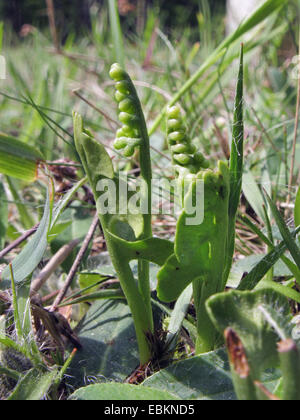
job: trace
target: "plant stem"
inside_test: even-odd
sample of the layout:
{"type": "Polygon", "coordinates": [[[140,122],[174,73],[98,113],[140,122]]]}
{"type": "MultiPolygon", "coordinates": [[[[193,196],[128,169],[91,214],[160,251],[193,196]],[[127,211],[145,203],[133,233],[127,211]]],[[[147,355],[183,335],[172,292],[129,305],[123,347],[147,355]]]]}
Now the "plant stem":
{"type": "Polygon", "coordinates": [[[197,321],[197,329],[196,354],[202,354],[214,350],[215,342],[217,333],[215,328],[213,324],[208,315],[205,305],[207,299],[214,294],[208,286],[207,280],[197,279],[193,281],[193,293],[195,305],[197,321]]]}
{"type": "Polygon", "coordinates": [[[55,49],[58,53],[60,51],[60,47],[57,33],[55,19],[55,13],[53,0],[46,0],[47,10],[48,17],[51,34],[55,49]]]}
{"type": "MultiPolygon", "coordinates": [[[[140,147],[140,161],[141,177],[145,184],[143,187],[142,197],[147,204],[147,213],[143,215],[144,221],[144,231],[142,235],[139,239],[146,239],[152,237],[152,172],[150,148],[150,142],[144,115],[137,95],[137,99],[140,124],[140,132],[142,139],[142,143],[140,147]]],[[[151,299],[151,294],[149,276],[149,262],[141,260],[138,261],[139,283],[139,287],[141,294],[143,297],[151,324],[151,331],[152,333],[154,328],[153,321],[151,299]]],[[[132,85],[134,90],[135,91],[134,85],[132,85]]]]}
{"type": "Polygon", "coordinates": [[[300,355],[297,347],[294,341],[290,339],[286,339],[288,340],[281,341],[278,345],[279,356],[281,364],[281,368],[283,379],[283,393],[282,400],[294,401],[292,400],[299,401],[300,399],[300,355]]]}
{"type": "MultiPolygon", "coordinates": [[[[102,214],[100,209],[98,215],[106,241],[106,245],[122,289],[127,300],[128,305],[130,309],[134,323],[137,339],[141,366],[148,363],[151,358],[151,349],[150,344],[147,338],[147,334],[153,333],[153,317],[152,313],[151,300],[150,301],[150,310],[145,297],[141,292],[146,292],[146,281],[143,290],[136,282],[129,264],[127,260],[120,258],[119,247],[111,240],[111,236],[107,233],[108,231],[109,217],[102,214]]],[[[149,290],[149,299],[151,299],[151,295],[149,290]]],[[[95,198],[97,194],[95,190],[95,198]]]]}
{"type": "MultiPolygon", "coordinates": [[[[144,297],[136,284],[136,282],[128,262],[124,261],[119,257],[118,250],[107,234],[106,238],[107,248],[111,257],[112,262],[115,269],[123,291],[125,295],[132,314],[135,327],[139,351],[140,361],[141,365],[148,363],[151,358],[151,349],[146,334],[153,332],[153,323],[152,310],[150,315],[149,310],[145,310],[145,302],[144,297]]],[[[102,222],[102,227],[105,235],[106,230],[102,222]]],[[[104,219],[99,215],[100,219],[104,219]]]]}
{"type": "Polygon", "coordinates": [[[21,323],[19,313],[18,300],[13,271],[12,263],[10,263],[9,266],[11,276],[12,296],[13,309],[14,313],[14,318],[15,326],[17,337],[20,343],[23,338],[21,323]]]}
{"type": "Polygon", "coordinates": [[[252,378],[251,371],[247,358],[246,352],[241,340],[235,331],[228,327],[224,332],[226,345],[228,351],[230,364],[231,368],[232,378],[236,394],[239,400],[246,401],[257,400],[256,389],[252,378]]]}

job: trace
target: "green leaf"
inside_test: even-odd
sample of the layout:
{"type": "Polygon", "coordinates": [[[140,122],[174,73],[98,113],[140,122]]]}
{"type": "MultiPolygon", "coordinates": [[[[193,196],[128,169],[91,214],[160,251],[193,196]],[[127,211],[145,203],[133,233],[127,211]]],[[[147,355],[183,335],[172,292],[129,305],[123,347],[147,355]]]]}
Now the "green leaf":
{"type": "Polygon", "coordinates": [[[109,13],[111,32],[115,50],[115,54],[116,60],[124,69],[125,65],[125,60],[122,29],[121,27],[117,0],[108,0],[109,9],[109,13]]]}
{"type": "Polygon", "coordinates": [[[256,289],[257,290],[265,288],[269,288],[286,297],[298,303],[300,303],[300,293],[290,287],[272,281],[264,280],[260,282],[256,289]]]}
{"type": "Polygon", "coordinates": [[[2,182],[0,180],[0,250],[4,248],[5,242],[5,238],[8,225],[8,208],[7,199],[4,187],[2,182]]]}
{"type": "MultiPolygon", "coordinates": [[[[296,280],[299,285],[300,283],[300,271],[296,265],[287,257],[283,254],[281,257],[282,262],[285,264],[289,271],[288,273],[283,269],[281,264],[276,264],[275,268],[274,275],[278,277],[285,277],[292,273],[296,280]],[[278,268],[278,266],[280,265],[280,274],[278,268]]],[[[268,246],[269,251],[274,249],[274,243],[261,231],[259,227],[252,223],[250,219],[247,216],[243,215],[241,217],[243,222],[268,246]]],[[[241,261],[241,265],[244,265],[243,262],[248,260],[253,258],[252,257],[256,258],[258,256],[250,256],[241,261]]],[[[240,278],[242,278],[242,276],[245,271],[249,272],[250,270],[246,269],[241,273],[240,278]]],[[[269,232],[270,239],[273,239],[273,233],[269,232]]],[[[267,218],[267,213],[266,216],[267,218]]]]}
{"type": "Polygon", "coordinates": [[[29,210],[25,203],[23,205],[23,199],[21,194],[22,190],[21,186],[20,185],[21,181],[14,179],[10,177],[6,177],[6,180],[11,193],[16,204],[17,209],[18,209],[20,221],[24,229],[28,229],[32,228],[35,224],[36,223],[34,218],[32,214],[29,210]]]}
{"type": "Polygon", "coordinates": [[[280,318],[290,320],[291,322],[292,317],[289,305],[288,300],[280,294],[268,288],[252,292],[231,291],[227,293],[222,293],[214,296],[209,299],[206,304],[209,315],[218,330],[224,335],[225,330],[229,328],[235,332],[241,340],[244,347],[249,365],[251,369],[251,376],[260,381],[262,372],[269,368],[278,367],[279,363],[277,349],[277,343],[280,338],[273,328],[274,324],[270,324],[265,315],[266,312],[271,313],[276,312],[280,318]]]}
{"type": "Polygon", "coordinates": [[[34,368],[29,371],[19,382],[13,392],[8,398],[8,400],[13,401],[38,401],[44,399],[51,386],[55,380],[58,373],[59,372],[55,369],[50,372],[45,373],[41,373],[38,369],[34,368]]]}
{"type": "MultiPolygon", "coordinates": [[[[103,379],[111,381],[122,382],[127,378],[129,374],[135,370],[139,364],[139,356],[136,335],[133,320],[129,307],[124,300],[103,300],[94,302],[84,318],[79,325],[76,332],[82,345],[82,349],[78,350],[69,368],[67,382],[72,386],[78,388],[96,380],[103,379]]],[[[153,311],[156,325],[158,325],[161,317],[161,310],[155,307],[153,311]]]]}
{"type": "Polygon", "coordinates": [[[247,200],[259,218],[264,222],[266,221],[264,212],[263,207],[265,204],[262,193],[258,186],[254,177],[249,169],[244,171],[243,178],[243,192],[247,200]]]}
{"type": "Polygon", "coordinates": [[[79,154],[86,173],[91,183],[92,188],[96,189],[97,182],[103,177],[113,179],[114,177],[114,171],[111,159],[103,145],[98,142],[94,139],[84,130],[82,117],[78,114],[74,112],[73,114],[74,130],[74,137],[76,148],[79,154]]]}
{"type": "Polygon", "coordinates": [[[153,375],[143,382],[143,386],[150,387],[163,390],[163,389],[184,400],[232,400],[236,399],[231,378],[230,369],[227,356],[225,351],[223,349],[198,356],[191,357],[185,360],[177,362],[153,375]]]}
{"type": "Polygon", "coordinates": [[[1,20],[0,25],[0,53],[2,49],[3,38],[4,26],[4,24],[1,20]]]}
{"type": "MultiPolygon", "coordinates": [[[[13,260],[12,265],[15,281],[17,286],[22,284],[22,283],[34,270],[38,265],[43,257],[47,247],[47,237],[51,219],[53,195],[48,189],[47,198],[44,211],[44,215],[36,232],[32,238],[23,249],[19,255],[13,260]]],[[[7,266],[3,271],[1,276],[0,289],[4,290],[10,287],[11,279],[9,267],[7,266]]]]}
{"type": "Polygon", "coordinates": [[[286,243],[282,242],[272,250],[269,254],[262,258],[260,262],[242,279],[240,284],[237,289],[243,291],[247,290],[251,290],[255,288],[268,272],[277,262],[284,254],[287,248],[286,248],[286,243]]]}
{"type": "Polygon", "coordinates": [[[116,400],[120,401],[129,400],[133,401],[140,400],[149,400],[153,401],[164,400],[177,400],[177,398],[169,392],[148,387],[141,386],[137,386],[128,384],[110,383],[111,384],[100,384],[92,385],[82,388],[78,390],[69,397],[69,400],[79,400],[90,401],[94,400],[98,401],[103,400],[116,400]]]}
{"type": "Polygon", "coordinates": [[[115,300],[125,299],[124,293],[121,289],[118,289],[114,290],[101,290],[97,292],[94,292],[86,294],[80,297],[69,300],[59,307],[77,304],[81,303],[90,302],[97,300],[104,300],[117,299],[115,300]]]}
{"type": "Polygon", "coordinates": [[[158,274],[158,284],[157,289],[158,295],[160,300],[164,302],[170,302],[175,301],[191,282],[200,274],[197,269],[197,267],[193,267],[193,265],[187,267],[180,264],[175,254],[172,254],[168,259],[158,274]]]}
{"type": "Polygon", "coordinates": [[[190,284],[182,293],[179,297],[173,309],[168,328],[167,343],[168,341],[174,350],[178,341],[173,338],[178,336],[180,332],[182,325],[187,313],[193,294],[193,288],[190,284]]]}
{"type": "Polygon", "coordinates": [[[272,212],[274,218],[286,245],[299,269],[300,269],[300,250],[297,244],[285,222],[282,216],[276,206],[267,193],[266,192],[266,197],[272,212]]]}
{"type": "MultiPolygon", "coordinates": [[[[210,400],[221,401],[236,400],[236,396],[232,382],[229,363],[225,349],[219,349],[219,350],[198,356],[191,357],[185,360],[174,363],[168,367],[159,371],[143,382],[143,386],[164,390],[171,393],[181,399],[186,400],[210,400]]],[[[278,372],[270,372],[263,375],[262,381],[269,389],[273,390],[278,382],[278,372]]]]}
{"type": "Polygon", "coordinates": [[[240,67],[236,91],[233,126],[232,140],[230,160],[229,171],[230,169],[230,190],[229,211],[229,215],[234,218],[235,218],[240,200],[242,185],[243,166],[244,150],[244,123],[243,100],[244,72],[243,49],[243,44],[241,48],[240,67]]]}
{"type": "Polygon", "coordinates": [[[230,189],[228,213],[228,242],[227,261],[224,281],[226,281],[231,268],[235,244],[235,227],[237,211],[239,206],[242,187],[242,183],[244,160],[244,109],[243,104],[244,74],[244,54],[243,45],[242,43],[240,61],[240,67],[236,91],[232,138],[230,161],[229,165],[230,179],[230,189]]]}
{"type": "MultiPolygon", "coordinates": [[[[185,288],[196,278],[203,276],[207,276],[214,280],[209,283],[208,287],[210,295],[224,289],[223,282],[223,275],[226,256],[226,249],[228,230],[228,210],[229,188],[229,171],[226,163],[219,161],[219,169],[216,173],[209,170],[200,173],[204,183],[204,219],[201,224],[191,225],[189,223],[190,216],[184,210],[178,221],[175,242],[175,255],[170,256],[161,270],[158,275],[158,293],[159,299],[166,302],[175,301],[185,288]]],[[[189,191],[185,198],[187,200],[196,193],[196,181],[192,183],[189,191]]]]}
{"type": "Polygon", "coordinates": [[[299,187],[296,198],[295,204],[294,215],[295,227],[296,227],[300,226],[300,187],[299,187]]]}
{"type": "Polygon", "coordinates": [[[39,163],[43,161],[44,159],[40,152],[34,148],[14,138],[0,132],[0,173],[1,173],[29,182],[35,181],[37,177],[38,167],[39,163]]]}
{"type": "MultiPolygon", "coordinates": [[[[89,209],[84,209],[79,201],[74,201],[72,204],[72,208],[66,210],[60,217],[60,223],[55,225],[57,229],[59,226],[63,226],[63,231],[53,238],[52,235],[56,229],[53,230],[52,223],[50,234],[48,234],[48,239],[51,240],[50,245],[52,253],[54,254],[64,245],[69,243],[74,240],[79,239],[83,239],[86,235],[92,222],[92,217],[89,209]]],[[[62,268],[67,272],[69,271],[78,253],[80,248],[80,244],[77,245],[71,253],[62,264],[62,268]]],[[[86,254],[86,258],[88,254],[86,254]]]]}
{"type": "Polygon", "coordinates": [[[103,378],[120,382],[125,380],[129,373],[133,371],[139,364],[138,350],[133,322],[130,311],[126,303],[122,301],[97,301],[91,307],[76,332],[82,345],[82,349],[77,352],[70,366],[68,373],[70,375],[68,382],[77,387],[85,385],[89,380],[89,378],[103,378]]]}
{"type": "MultiPolygon", "coordinates": [[[[77,192],[87,181],[87,177],[85,177],[79,181],[67,192],[63,198],[59,201],[54,210],[53,215],[51,226],[51,230],[49,234],[49,236],[53,234],[52,230],[55,228],[56,223],[58,223],[60,217],[72,198],[77,192]]],[[[53,239],[52,237],[51,240],[53,239]]]]}
{"type": "Polygon", "coordinates": [[[151,238],[139,241],[131,242],[126,241],[116,236],[109,232],[107,232],[111,239],[119,248],[120,256],[126,260],[130,261],[142,259],[156,264],[162,266],[174,251],[174,244],[170,241],[157,238],[151,238]]]}

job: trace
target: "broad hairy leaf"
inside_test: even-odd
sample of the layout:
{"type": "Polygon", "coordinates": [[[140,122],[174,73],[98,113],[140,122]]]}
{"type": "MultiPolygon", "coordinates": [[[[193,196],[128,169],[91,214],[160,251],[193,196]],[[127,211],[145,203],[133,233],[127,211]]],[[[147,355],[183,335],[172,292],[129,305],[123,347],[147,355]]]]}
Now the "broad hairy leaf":
{"type": "Polygon", "coordinates": [[[291,321],[292,317],[290,307],[287,299],[280,294],[271,289],[267,288],[252,292],[231,291],[227,293],[223,293],[213,296],[207,301],[206,306],[210,317],[217,329],[224,335],[225,330],[230,329],[234,331],[240,339],[246,352],[247,359],[251,369],[251,375],[256,379],[260,379],[262,372],[269,368],[278,367],[279,363],[277,349],[277,343],[280,338],[270,322],[266,317],[266,313],[276,313],[277,317],[291,321]]]}
{"type": "Polygon", "coordinates": [[[128,375],[139,365],[139,359],[135,331],[133,322],[130,311],[126,302],[106,300],[107,301],[96,301],[91,307],[76,331],[83,348],[77,352],[71,364],[68,372],[70,376],[68,380],[72,385],[77,387],[85,385],[97,378],[118,381],[124,381],[128,375]]]}
{"type": "MultiPolygon", "coordinates": [[[[78,350],[69,368],[67,381],[71,386],[80,387],[98,381],[110,381],[123,382],[128,376],[132,372],[139,366],[139,356],[136,335],[132,316],[129,308],[125,300],[99,300],[93,303],[86,315],[76,328],[76,332],[82,345],[82,349],[78,350]]],[[[161,316],[161,311],[155,307],[153,311],[155,324],[159,323],[161,316]]]]}
{"type": "Polygon", "coordinates": [[[156,373],[143,382],[143,386],[152,387],[170,392],[182,399],[187,400],[231,400],[236,399],[231,378],[230,369],[227,356],[225,351],[223,349],[212,352],[199,356],[191,357],[185,360],[174,363],[170,366],[156,373]]]}
{"type": "MultiPolygon", "coordinates": [[[[194,356],[184,360],[176,362],[166,368],[161,370],[150,377],[143,382],[143,386],[167,391],[181,399],[186,400],[212,400],[221,401],[236,400],[236,395],[233,386],[228,358],[225,349],[221,349],[198,356],[194,356]]],[[[278,372],[268,372],[261,377],[264,385],[273,390],[278,382],[278,372]]]]}
{"type": "Polygon", "coordinates": [[[108,384],[96,384],[81,388],[73,393],[69,398],[69,400],[80,400],[87,401],[92,400],[101,401],[116,400],[120,401],[129,400],[133,401],[140,400],[149,400],[153,401],[164,400],[177,400],[180,399],[168,392],[149,387],[130,385],[131,384],[110,383],[108,384]]]}
{"type": "Polygon", "coordinates": [[[43,399],[46,395],[57,376],[58,372],[57,369],[45,373],[41,373],[37,368],[33,368],[21,379],[12,393],[8,398],[8,400],[13,401],[38,401],[43,399]]]}

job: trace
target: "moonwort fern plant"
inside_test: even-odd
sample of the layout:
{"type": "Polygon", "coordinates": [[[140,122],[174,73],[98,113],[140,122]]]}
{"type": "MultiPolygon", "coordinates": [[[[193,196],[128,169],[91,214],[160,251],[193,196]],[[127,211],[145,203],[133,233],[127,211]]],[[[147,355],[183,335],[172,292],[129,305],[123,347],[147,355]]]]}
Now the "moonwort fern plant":
{"type": "Polygon", "coordinates": [[[178,220],[175,243],[152,237],[151,220],[151,180],[152,176],[150,154],[149,138],[141,105],[134,86],[128,74],[117,64],[113,64],[110,75],[116,82],[116,98],[119,108],[119,118],[123,126],[118,130],[114,146],[128,157],[134,156],[140,160],[141,186],[139,205],[139,212],[131,211],[130,204],[133,195],[129,193],[127,198],[122,195],[127,183],[115,174],[111,159],[103,146],[95,140],[89,131],[85,129],[80,115],[74,113],[74,130],[75,144],[95,197],[97,205],[97,209],[109,252],[115,269],[132,314],[136,332],[141,364],[148,363],[153,354],[154,330],[149,279],[149,261],[162,267],[158,275],[158,298],[165,302],[175,301],[188,286],[193,283],[194,300],[197,314],[197,353],[202,353],[213,349],[217,343],[218,334],[206,311],[205,302],[211,296],[224,290],[232,261],[235,233],[235,220],[241,188],[243,152],[243,102],[243,53],[242,51],[237,94],[232,149],[230,166],[225,162],[219,162],[216,170],[208,169],[209,163],[193,145],[184,126],[178,105],[168,109],[167,124],[167,135],[177,181],[180,187],[182,212],[178,220]],[[203,209],[204,219],[198,220],[198,207],[194,208],[194,215],[188,209],[188,203],[197,202],[199,194],[198,184],[204,189],[203,209]],[[138,260],[138,278],[136,281],[130,266],[131,260],[138,260]]]}
{"type": "Polygon", "coordinates": [[[241,191],[243,167],[243,143],[244,137],[243,114],[243,47],[242,47],[234,115],[233,136],[229,168],[226,162],[218,162],[218,168],[214,171],[208,168],[208,163],[200,152],[195,152],[187,136],[180,118],[180,109],[176,107],[169,108],[167,113],[168,141],[172,154],[179,183],[188,177],[191,181],[187,194],[184,196],[183,211],[178,221],[174,249],[174,253],[166,262],[159,273],[158,295],[161,300],[169,302],[175,300],[189,284],[193,282],[194,301],[196,310],[198,334],[196,348],[196,353],[203,353],[214,349],[217,339],[216,331],[209,318],[205,306],[205,302],[210,296],[223,291],[226,285],[232,262],[235,237],[235,222],[241,191]],[[201,180],[204,185],[204,217],[202,223],[189,225],[188,220],[189,216],[185,209],[186,202],[194,198],[197,193],[197,184],[201,180]]]}
{"type": "Polygon", "coordinates": [[[120,113],[119,117],[124,126],[118,131],[115,146],[118,150],[123,149],[126,156],[132,156],[137,148],[139,150],[142,186],[140,207],[145,210],[136,215],[127,210],[127,199],[120,193],[123,188],[127,191],[127,184],[115,174],[111,159],[103,146],[96,141],[88,131],[84,129],[82,118],[78,114],[74,114],[74,124],[75,144],[96,200],[98,214],[112,261],[133,316],[139,350],[141,365],[147,363],[151,358],[151,338],[154,334],[154,330],[149,279],[149,260],[154,260],[157,264],[162,265],[172,249],[172,244],[167,241],[152,238],[151,217],[151,181],[152,177],[149,140],[145,120],[137,94],[131,79],[119,65],[114,65],[111,70],[111,76],[116,82],[116,98],[119,105],[120,113]],[[138,267],[138,282],[134,277],[130,265],[130,260],[139,260],[138,267]],[[117,196],[117,202],[107,212],[104,208],[105,198],[113,202],[117,196]],[[106,198],[100,185],[107,182],[108,193],[106,198]]]}

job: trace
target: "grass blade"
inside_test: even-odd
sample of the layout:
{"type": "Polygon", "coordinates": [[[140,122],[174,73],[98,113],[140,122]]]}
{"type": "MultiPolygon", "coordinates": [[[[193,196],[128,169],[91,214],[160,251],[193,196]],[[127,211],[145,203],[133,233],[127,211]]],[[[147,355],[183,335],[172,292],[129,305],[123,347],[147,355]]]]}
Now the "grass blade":
{"type": "Polygon", "coordinates": [[[231,268],[234,251],[235,241],[235,227],[236,217],[241,195],[244,158],[244,126],[243,103],[244,75],[243,43],[241,47],[240,64],[236,93],[233,127],[232,143],[229,170],[230,168],[230,192],[228,213],[229,217],[228,234],[228,246],[226,267],[224,281],[226,281],[231,268]]]}
{"type": "Polygon", "coordinates": [[[13,198],[19,213],[19,215],[20,221],[24,229],[28,230],[34,226],[36,222],[32,215],[29,211],[21,196],[20,195],[21,191],[17,182],[13,178],[7,177],[6,178],[6,179],[8,186],[13,198]]]}
{"type": "MultiPolygon", "coordinates": [[[[252,269],[250,273],[245,276],[242,280],[237,290],[250,290],[254,289],[257,285],[274,265],[284,254],[287,248],[285,241],[283,241],[278,245],[267,255],[252,269]]],[[[295,236],[300,231],[300,227],[291,235],[295,236]]]]}
{"type": "MultiPolygon", "coordinates": [[[[244,215],[242,215],[241,219],[245,225],[249,227],[268,247],[269,248],[269,252],[273,250],[275,246],[261,230],[255,225],[254,225],[248,217],[244,215]]],[[[282,255],[281,259],[291,272],[295,278],[295,279],[300,286],[300,271],[296,265],[287,257],[284,255],[282,255]]]]}
{"type": "Polygon", "coordinates": [[[5,238],[8,225],[8,210],[7,199],[4,187],[2,182],[0,180],[0,247],[1,251],[4,247],[5,243],[5,238]]]}
{"type": "Polygon", "coordinates": [[[281,234],[286,245],[299,269],[300,269],[300,250],[297,244],[285,222],[282,216],[274,203],[266,192],[265,193],[266,197],[272,213],[281,234]]]}
{"type": "Polygon", "coordinates": [[[257,289],[261,289],[270,288],[277,292],[294,301],[298,303],[300,303],[300,293],[293,289],[284,285],[271,281],[262,281],[257,288],[257,289]]]}
{"type": "Polygon", "coordinates": [[[23,338],[23,337],[19,312],[18,302],[16,288],[12,264],[9,264],[10,273],[11,277],[12,297],[14,316],[14,320],[16,332],[17,337],[19,342],[21,342],[23,338]]]}
{"type": "Polygon", "coordinates": [[[180,296],[177,301],[171,315],[170,323],[168,328],[167,343],[170,345],[169,350],[175,350],[177,342],[175,339],[179,334],[184,320],[188,310],[189,305],[191,301],[193,294],[193,287],[191,283],[184,291],[180,296]]]}
{"type": "Polygon", "coordinates": [[[3,22],[0,22],[0,53],[2,50],[3,38],[4,26],[3,22]]]}
{"type": "Polygon", "coordinates": [[[114,43],[116,61],[125,69],[125,58],[123,42],[123,36],[119,16],[117,0],[109,0],[109,14],[111,29],[112,38],[114,43]]]}
{"type": "Polygon", "coordinates": [[[104,300],[114,299],[116,300],[125,299],[124,293],[123,293],[121,289],[117,289],[113,290],[101,290],[97,292],[95,292],[70,300],[59,305],[59,307],[67,306],[82,303],[90,302],[98,300],[104,300]]]}
{"type": "Polygon", "coordinates": [[[252,269],[250,273],[245,276],[242,280],[238,288],[238,290],[244,291],[249,290],[253,290],[275,264],[284,254],[287,248],[285,242],[282,242],[276,247],[266,256],[252,269]]]}
{"type": "MultiPolygon", "coordinates": [[[[46,203],[43,217],[40,223],[39,227],[29,243],[25,246],[19,255],[13,260],[12,265],[16,286],[20,285],[34,270],[40,262],[47,248],[47,238],[49,227],[51,220],[51,213],[53,197],[52,188],[54,187],[50,186],[51,190],[48,190],[46,203]]],[[[2,273],[0,285],[0,289],[5,289],[10,288],[11,282],[11,276],[9,267],[6,267],[2,273]]]]}
{"type": "Polygon", "coordinates": [[[243,176],[243,192],[248,202],[254,210],[257,215],[265,224],[266,222],[265,214],[263,208],[265,204],[261,191],[252,173],[249,169],[245,169],[243,176]]]}
{"type": "Polygon", "coordinates": [[[234,115],[233,128],[233,135],[230,160],[230,176],[231,180],[230,191],[230,196],[229,213],[230,217],[235,219],[236,214],[240,200],[240,196],[242,187],[243,163],[244,150],[244,126],[243,103],[243,83],[244,79],[243,62],[243,44],[241,48],[240,66],[236,94],[234,115]]]}
{"type": "Polygon", "coordinates": [[[300,188],[299,186],[298,192],[296,198],[295,204],[294,215],[295,227],[296,227],[300,226],[300,188]]]}
{"type": "MultiPolygon", "coordinates": [[[[51,224],[51,230],[53,229],[58,221],[64,210],[65,210],[69,203],[72,198],[76,193],[87,181],[87,177],[84,177],[73,186],[70,191],[68,191],[62,199],[57,205],[54,210],[54,212],[51,224]]],[[[50,231],[48,236],[52,235],[51,231],[50,231]]]]}

